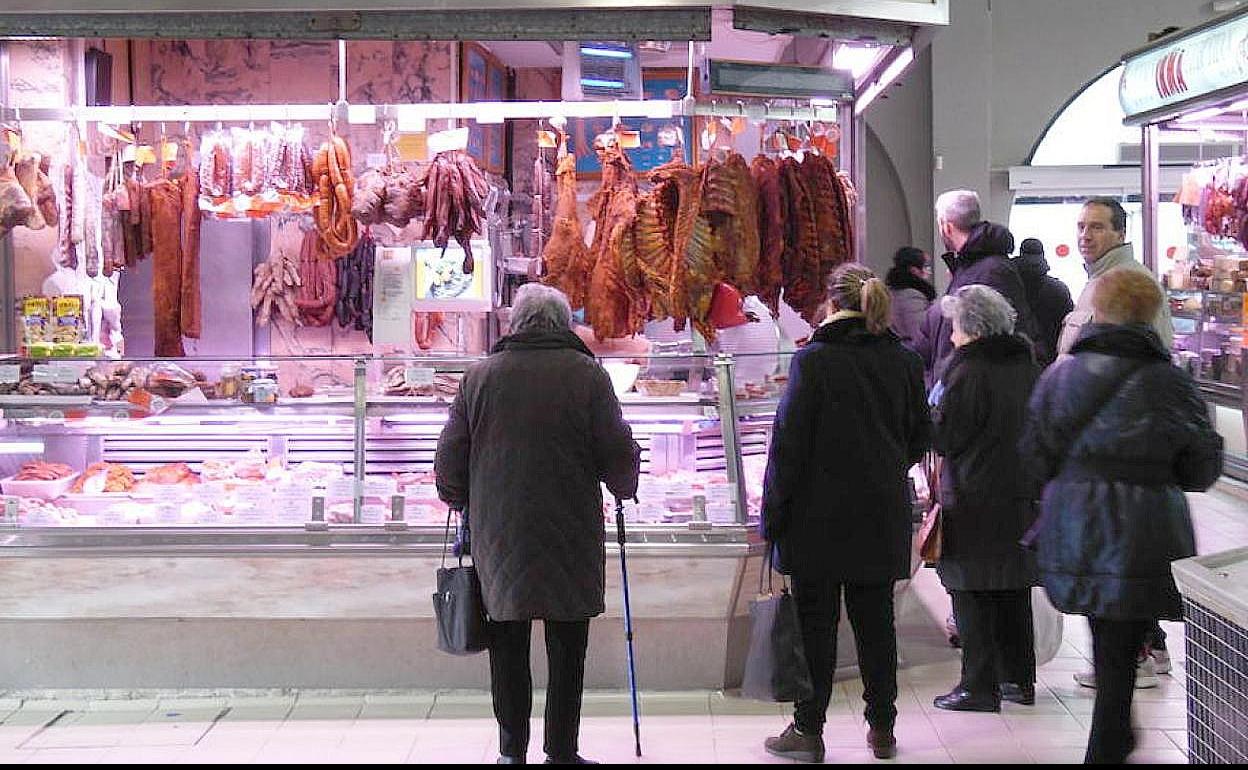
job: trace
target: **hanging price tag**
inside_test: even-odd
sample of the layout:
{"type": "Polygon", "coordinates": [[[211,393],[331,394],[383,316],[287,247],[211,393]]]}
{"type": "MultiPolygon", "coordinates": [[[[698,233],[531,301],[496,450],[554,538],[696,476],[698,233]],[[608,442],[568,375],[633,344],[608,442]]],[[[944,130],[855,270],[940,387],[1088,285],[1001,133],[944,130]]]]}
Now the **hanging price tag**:
{"type": "Polygon", "coordinates": [[[469,137],[469,130],[466,126],[436,133],[430,136],[428,141],[429,153],[435,155],[448,151],[463,150],[467,148],[469,137]]]}
{"type": "Polygon", "coordinates": [[[558,147],[558,141],[555,132],[551,131],[539,130],[537,134],[538,147],[548,149],[553,149],[558,147]]]}
{"type": "Polygon", "coordinates": [[[422,162],[428,160],[430,151],[430,139],[427,133],[400,133],[395,141],[395,147],[401,160],[408,162],[422,162]]]}
{"type": "Polygon", "coordinates": [[[625,149],[633,149],[640,148],[641,144],[640,132],[627,130],[616,130],[617,141],[620,148],[625,149]]]}
{"type": "Polygon", "coordinates": [[[6,144],[8,144],[11,151],[14,154],[20,153],[22,149],[22,138],[20,133],[10,129],[6,129],[5,136],[6,144]]]}
{"type": "Polygon", "coordinates": [[[140,166],[156,164],[156,153],[154,148],[150,146],[145,145],[136,148],[135,161],[140,166]]]}
{"type": "Polygon", "coordinates": [[[179,152],[179,145],[173,142],[166,142],[161,145],[161,157],[163,162],[168,163],[176,162],[179,152]]]}

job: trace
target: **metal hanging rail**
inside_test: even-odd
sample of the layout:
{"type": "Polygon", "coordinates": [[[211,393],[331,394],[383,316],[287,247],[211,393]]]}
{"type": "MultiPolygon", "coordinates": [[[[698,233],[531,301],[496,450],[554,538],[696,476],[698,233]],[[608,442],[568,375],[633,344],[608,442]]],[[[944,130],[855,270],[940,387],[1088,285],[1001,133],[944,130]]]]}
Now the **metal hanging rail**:
{"type": "Polygon", "coordinates": [[[266,105],[138,105],[37,108],[0,108],[0,119],[12,121],[76,122],[120,124],[165,122],[220,123],[239,123],[273,121],[326,121],[345,112],[351,124],[374,124],[380,120],[395,119],[402,125],[411,125],[430,120],[475,120],[480,123],[500,123],[510,120],[537,120],[560,116],[567,118],[638,118],[663,119],[694,116],[743,117],[760,120],[836,121],[838,105],[782,106],[737,102],[687,104],[685,100],[622,100],[599,102],[539,101],[402,104],[386,105],[308,104],[266,105]]]}

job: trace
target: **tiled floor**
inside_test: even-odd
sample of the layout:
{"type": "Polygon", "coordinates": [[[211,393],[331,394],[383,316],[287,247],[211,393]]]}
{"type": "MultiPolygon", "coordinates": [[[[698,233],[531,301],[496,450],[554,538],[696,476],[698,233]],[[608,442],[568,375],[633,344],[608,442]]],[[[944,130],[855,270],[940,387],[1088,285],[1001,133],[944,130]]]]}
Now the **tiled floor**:
{"type": "MultiPolygon", "coordinates": [[[[0,700],[0,763],[481,763],[495,760],[496,734],[487,693],[439,693],[391,695],[210,698],[167,700],[0,700]]],[[[1035,707],[1006,704],[1001,714],[958,714],[934,710],[930,701],[957,682],[958,654],[945,645],[940,631],[948,601],[933,571],[923,570],[898,608],[902,663],[897,731],[900,763],[1077,763],[1083,758],[1094,692],[1075,685],[1071,674],[1087,667],[1091,645],[1085,621],[1067,617],[1059,656],[1040,669],[1035,707]]],[[[777,763],[762,750],[762,741],[785,727],[788,712],[782,707],[750,702],[717,692],[643,693],[643,759],[633,757],[628,698],[622,693],[586,693],[581,737],[583,754],[613,763],[777,763]]],[[[1167,623],[1175,666],[1157,689],[1137,691],[1135,712],[1139,732],[1135,763],[1185,763],[1186,736],[1182,626],[1167,623]]],[[[829,763],[874,762],[864,744],[860,682],[851,678],[838,683],[825,734],[829,763]]],[[[1193,495],[1201,552],[1215,552],[1248,542],[1248,502],[1222,495],[1193,495]]],[[[531,761],[540,761],[541,720],[534,720],[531,761]]],[[[540,693],[534,711],[541,712],[540,693]]]]}

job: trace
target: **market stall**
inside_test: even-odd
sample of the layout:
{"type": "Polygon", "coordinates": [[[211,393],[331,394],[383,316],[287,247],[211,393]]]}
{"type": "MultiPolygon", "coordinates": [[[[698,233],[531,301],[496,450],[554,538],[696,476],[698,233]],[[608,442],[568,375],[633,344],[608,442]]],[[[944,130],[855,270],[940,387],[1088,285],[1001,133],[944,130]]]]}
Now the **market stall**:
{"type": "MultiPolygon", "coordinates": [[[[753,531],[770,424],[793,342],[815,318],[823,278],[862,249],[858,114],[909,61],[913,24],[802,15],[811,32],[882,36],[876,45],[826,42],[807,68],[775,63],[803,45],[756,8],[743,31],[732,10],[685,10],[664,36],[644,13],[566,10],[556,23],[593,31],[594,43],[541,43],[526,22],[460,43],[401,38],[423,15],[382,33],[372,12],[294,19],[286,34],[273,33],[279,14],[198,14],[203,39],[167,40],[136,14],[0,15],[0,29],[11,35],[44,25],[40,40],[0,40],[0,121],[7,172],[0,174],[0,258],[4,258],[11,357],[0,363],[1,572],[12,589],[0,604],[0,626],[14,655],[0,658],[10,688],[481,687],[487,673],[479,660],[452,661],[434,653],[430,597],[446,512],[434,494],[433,448],[462,373],[506,330],[509,295],[524,281],[543,280],[568,292],[611,376],[644,455],[639,503],[626,508],[643,686],[731,687],[739,676],[749,589],[761,561],[753,531]],[[759,51],[759,62],[727,61],[724,51],[759,51]],[[77,37],[95,28],[116,37],[77,37]]],[[[595,624],[589,686],[621,685],[614,585],[606,622],[595,624]]],[[[454,40],[483,21],[468,14],[454,40]]]]}
{"type": "Polygon", "coordinates": [[[1203,142],[1242,146],[1248,139],[1248,73],[1243,52],[1248,41],[1248,14],[1240,10],[1164,38],[1124,56],[1119,94],[1128,125],[1141,126],[1142,143],[1143,259],[1156,272],[1167,290],[1175,325],[1175,359],[1197,378],[1210,403],[1219,430],[1227,440],[1227,472],[1248,479],[1248,449],[1245,445],[1248,419],[1244,372],[1248,366],[1248,169],[1242,156],[1222,157],[1185,166],[1177,194],[1165,197],[1181,206],[1187,242],[1158,252],[1158,217],[1162,172],[1158,154],[1162,136],[1188,134],[1203,142]]]}

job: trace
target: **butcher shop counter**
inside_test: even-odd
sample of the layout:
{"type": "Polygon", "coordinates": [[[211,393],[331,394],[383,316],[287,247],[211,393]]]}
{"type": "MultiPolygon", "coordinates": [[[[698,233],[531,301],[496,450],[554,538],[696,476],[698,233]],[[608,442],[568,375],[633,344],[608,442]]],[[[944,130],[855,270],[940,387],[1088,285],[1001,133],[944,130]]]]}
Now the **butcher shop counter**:
{"type": "MultiPolygon", "coordinates": [[[[486,687],[489,673],[485,657],[455,658],[436,652],[431,599],[443,545],[446,510],[437,500],[431,469],[436,443],[457,379],[472,359],[289,360],[241,363],[276,367],[282,394],[271,404],[222,400],[220,370],[237,364],[184,362],[199,383],[151,412],[94,394],[4,396],[0,463],[7,485],[0,510],[0,578],[9,588],[0,600],[0,672],[11,690],[73,689],[146,690],[486,687]],[[31,476],[69,474],[14,490],[12,479],[29,462],[31,476]],[[314,394],[294,400],[286,389],[311,381],[314,394]]],[[[644,455],[639,501],[626,506],[629,567],[641,686],[653,689],[730,688],[739,683],[747,636],[748,612],[762,560],[755,525],[768,406],[775,394],[754,393],[756,405],[738,415],[731,357],[686,357],[606,362],[644,455]]],[[[607,614],[592,625],[587,687],[626,687],[617,549],[610,500],[603,506],[608,545],[607,614]]]]}

